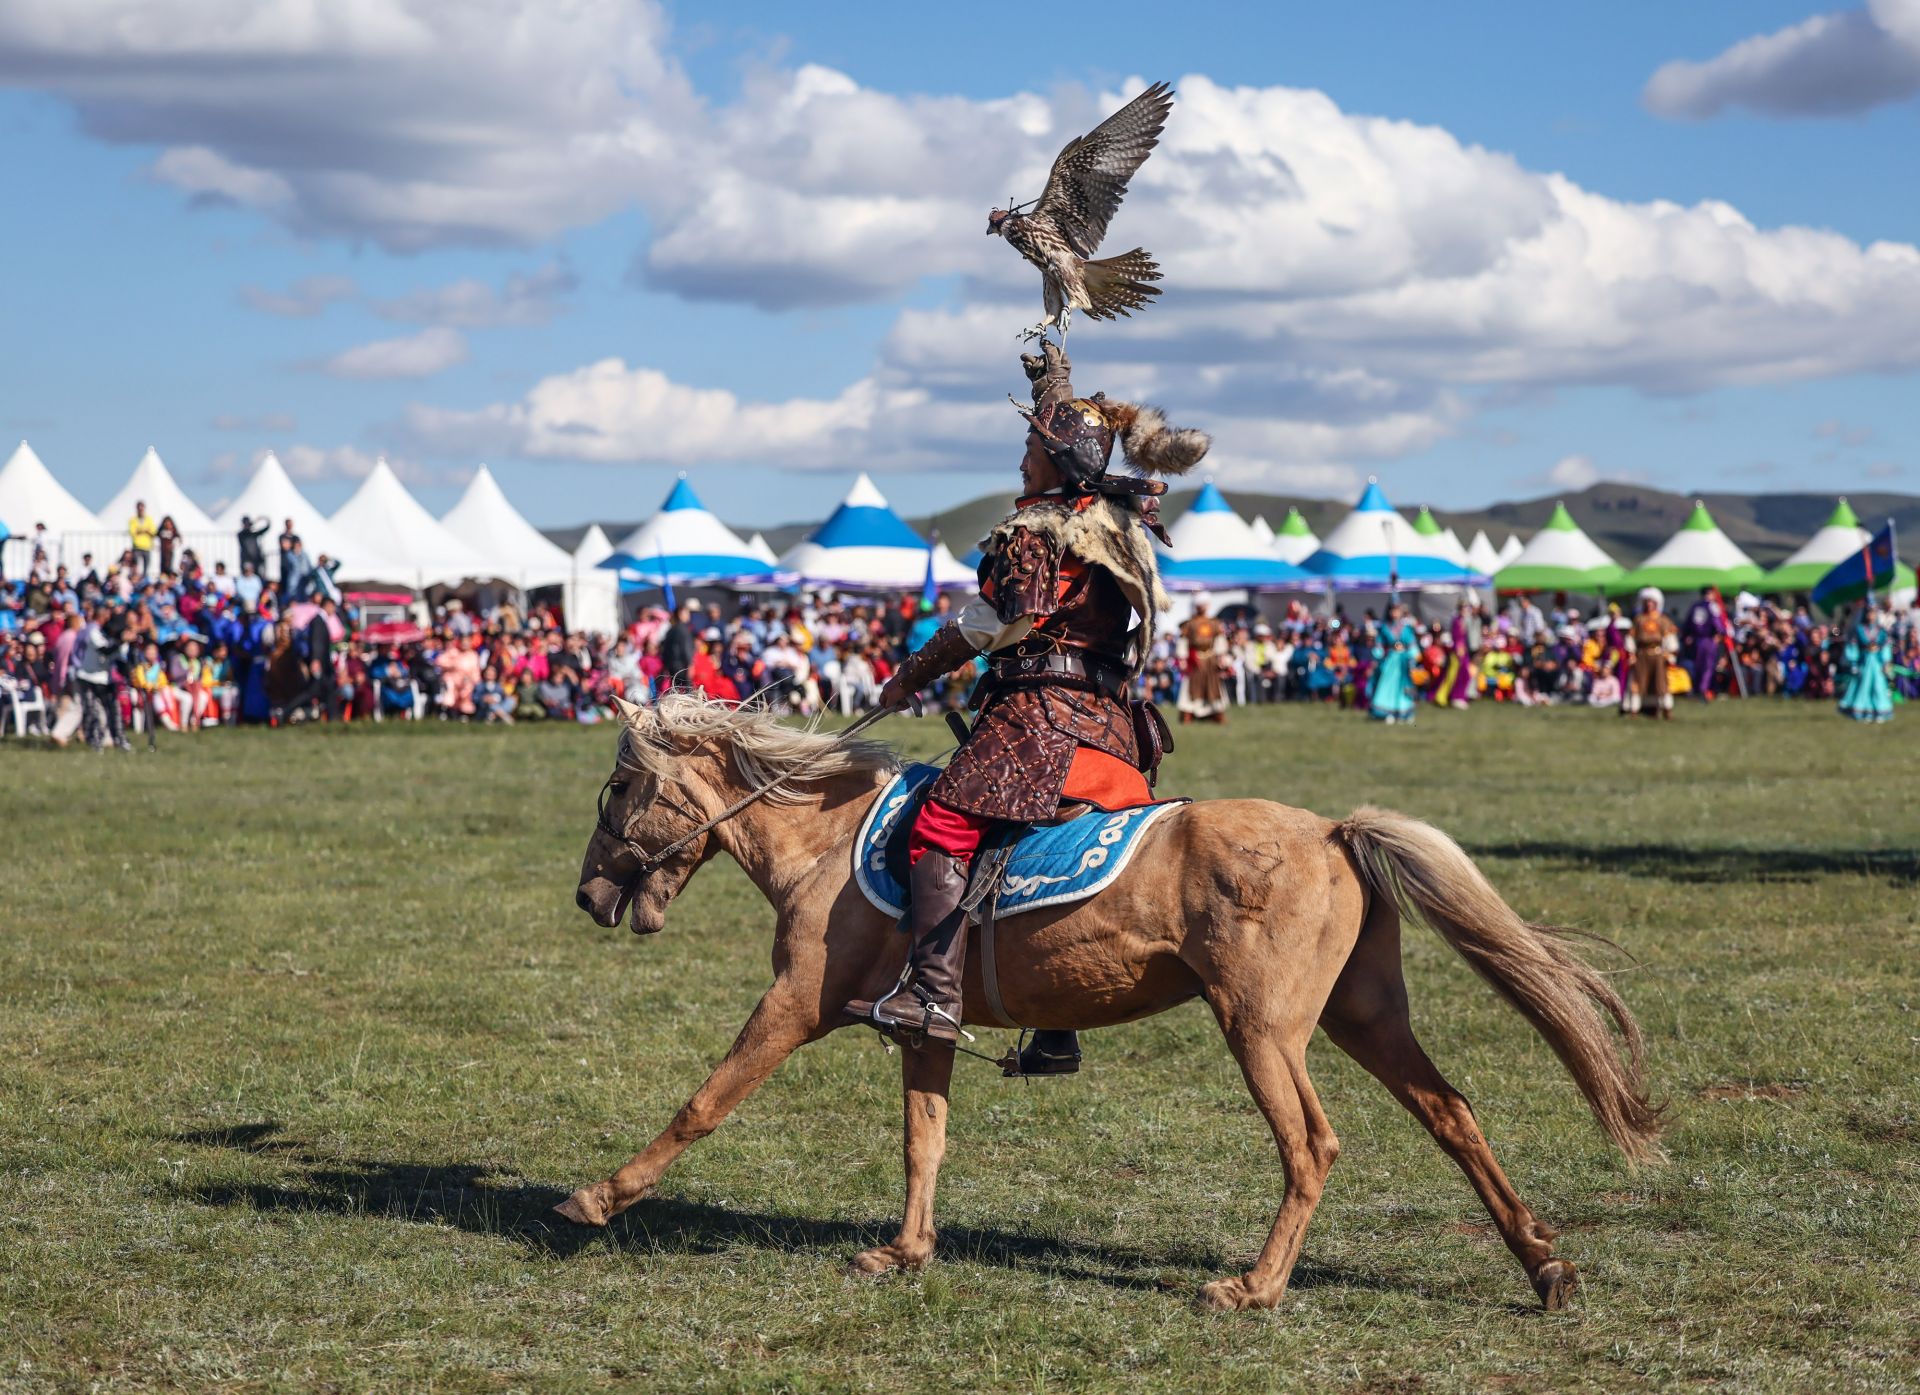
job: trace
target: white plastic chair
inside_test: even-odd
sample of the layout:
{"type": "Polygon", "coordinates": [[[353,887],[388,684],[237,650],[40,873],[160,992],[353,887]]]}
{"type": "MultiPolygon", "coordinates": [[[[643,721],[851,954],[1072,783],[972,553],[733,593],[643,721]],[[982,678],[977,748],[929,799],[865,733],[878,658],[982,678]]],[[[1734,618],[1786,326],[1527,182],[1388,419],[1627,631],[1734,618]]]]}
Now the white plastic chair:
{"type": "Polygon", "coordinates": [[[11,702],[15,735],[22,737],[26,735],[28,715],[39,714],[42,730],[47,726],[46,704],[43,696],[28,697],[19,691],[8,690],[7,695],[11,702]]]}

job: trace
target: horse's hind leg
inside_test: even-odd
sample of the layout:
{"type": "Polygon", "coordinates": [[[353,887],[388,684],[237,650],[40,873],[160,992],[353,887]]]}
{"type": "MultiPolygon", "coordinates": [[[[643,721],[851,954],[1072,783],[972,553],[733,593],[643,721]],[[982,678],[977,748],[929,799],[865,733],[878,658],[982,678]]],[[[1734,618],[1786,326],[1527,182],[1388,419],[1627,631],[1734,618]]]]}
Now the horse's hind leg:
{"type": "Polygon", "coordinates": [[[944,1156],[950,1083],[956,1052],[949,1046],[933,1044],[903,1050],[904,1148],[907,1186],[905,1212],[899,1233],[892,1243],[862,1252],[851,1263],[856,1272],[875,1276],[895,1269],[919,1270],[931,1260],[935,1239],[933,1211],[936,1178],[944,1156]]]}
{"type": "Polygon", "coordinates": [[[1331,1039],[1381,1082],[1416,1117],[1467,1176],[1508,1247],[1521,1262],[1545,1308],[1564,1308],[1578,1282],[1574,1264],[1553,1255],[1554,1230],[1537,1219],[1513,1188],[1480,1131],[1468,1101],[1437,1070],[1412,1033],[1402,967],[1398,916],[1392,906],[1376,902],[1361,936],[1328,1001],[1320,1023],[1331,1039]]]}
{"type": "Polygon", "coordinates": [[[1213,1281],[1202,1288],[1201,1297],[1210,1306],[1227,1309],[1272,1306],[1283,1296],[1326,1179],[1340,1149],[1337,1138],[1321,1108],[1305,1068],[1304,1052],[1313,1024],[1286,1031],[1211,994],[1210,999],[1252,1095],[1272,1129],[1285,1175],[1285,1195],[1267,1241],[1253,1268],[1241,1276],[1213,1281]]]}

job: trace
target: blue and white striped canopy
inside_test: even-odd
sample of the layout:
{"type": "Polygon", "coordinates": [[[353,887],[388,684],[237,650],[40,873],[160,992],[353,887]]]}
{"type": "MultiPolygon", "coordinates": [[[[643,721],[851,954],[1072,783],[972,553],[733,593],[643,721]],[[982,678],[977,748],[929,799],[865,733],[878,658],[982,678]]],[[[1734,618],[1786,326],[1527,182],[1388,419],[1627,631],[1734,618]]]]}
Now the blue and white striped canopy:
{"type": "Polygon", "coordinates": [[[1308,572],[1276,556],[1237,515],[1216,485],[1208,480],[1188,510],[1168,528],[1172,547],[1158,549],[1162,581],[1170,590],[1233,589],[1272,590],[1298,590],[1318,587],[1321,583],[1308,572]]]}
{"type": "Polygon", "coordinates": [[[942,589],[972,588],[976,575],[957,561],[942,542],[929,543],[896,515],[868,476],[862,473],[832,515],[780,560],[779,569],[807,584],[857,591],[920,590],[927,576],[930,552],[935,585],[942,589]]]}
{"type": "Polygon", "coordinates": [[[1441,535],[1423,535],[1392,508],[1376,481],[1370,481],[1354,511],[1331,530],[1320,546],[1304,563],[1305,569],[1341,589],[1384,590],[1395,584],[1412,587],[1427,585],[1486,585],[1488,577],[1443,556],[1441,535]]]}
{"type": "Polygon", "coordinates": [[[754,554],[748,544],[706,509],[683,475],[676,483],[659,512],[616,544],[613,553],[598,566],[618,571],[627,589],[722,582],[766,582],[774,580],[775,568],[754,554]]]}

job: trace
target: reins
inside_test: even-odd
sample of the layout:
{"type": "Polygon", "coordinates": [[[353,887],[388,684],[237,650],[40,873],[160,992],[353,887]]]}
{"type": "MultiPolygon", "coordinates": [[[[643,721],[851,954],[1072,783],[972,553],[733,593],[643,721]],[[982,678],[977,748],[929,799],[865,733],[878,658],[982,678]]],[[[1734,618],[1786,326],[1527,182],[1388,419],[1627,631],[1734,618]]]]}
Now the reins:
{"type": "MultiPolygon", "coordinates": [[[[816,763],[853,737],[898,709],[880,708],[858,719],[835,734],[831,742],[792,768],[757,787],[660,849],[650,852],[632,839],[624,830],[614,828],[606,815],[614,780],[621,770],[630,768],[617,761],[615,774],[609,776],[599,795],[597,824],[601,832],[619,842],[640,861],[635,880],[649,876],[680,851],[783,785],[801,776],[816,763]]],[[[622,755],[627,740],[630,733],[622,733],[622,755]]]]}

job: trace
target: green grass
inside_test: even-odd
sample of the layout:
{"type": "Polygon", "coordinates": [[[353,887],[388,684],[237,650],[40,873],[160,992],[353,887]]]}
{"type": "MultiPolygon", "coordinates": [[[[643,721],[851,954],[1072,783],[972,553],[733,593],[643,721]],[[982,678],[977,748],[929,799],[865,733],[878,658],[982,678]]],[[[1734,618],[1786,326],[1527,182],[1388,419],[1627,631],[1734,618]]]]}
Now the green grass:
{"type": "MultiPolygon", "coordinates": [[[[800,1054],[608,1233],[580,1234],[546,1214],[567,1189],[603,1175],[658,1129],[720,1055],[769,977],[770,915],[730,864],[704,870],[657,939],[594,929],[571,901],[611,743],[605,731],[399,729],[210,734],[123,759],[0,747],[8,868],[0,926],[0,1389],[1354,1390],[1920,1389],[1920,903],[1914,719],[1863,730],[1813,705],[1719,705],[1662,727],[1583,712],[1475,711],[1388,733],[1324,709],[1249,713],[1224,730],[1181,730],[1164,786],[1194,796],[1263,794],[1336,815],[1369,800],[1429,818],[1459,837],[1522,912],[1608,932],[1640,959],[1620,980],[1648,1032],[1659,1089],[1677,1105],[1670,1165],[1633,1174],[1605,1148],[1552,1054],[1428,933],[1407,938],[1415,1023],[1436,1062],[1469,1094],[1506,1168],[1587,1278],[1574,1312],[1543,1316],[1461,1177],[1383,1091],[1323,1040],[1309,1058],[1343,1147],[1286,1302],[1266,1314],[1202,1314],[1193,1289],[1250,1261],[1271,1222],[1280,1183],[1270,1140],[1202,1007],[1093,1035],[1078,1079],[1019,1084],[962,1061],[940,1198],[941,1260],[923,1276],[855,1282],[846,1257],[891,1232],[900,1205],[897,1070],[870,1035],[846,1031],[800,1054]]],[[[940,729],[899,720],[889,732],[931,751],[940,729]]]]}

